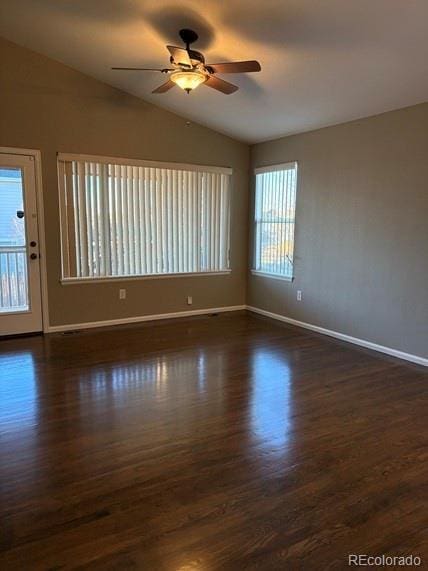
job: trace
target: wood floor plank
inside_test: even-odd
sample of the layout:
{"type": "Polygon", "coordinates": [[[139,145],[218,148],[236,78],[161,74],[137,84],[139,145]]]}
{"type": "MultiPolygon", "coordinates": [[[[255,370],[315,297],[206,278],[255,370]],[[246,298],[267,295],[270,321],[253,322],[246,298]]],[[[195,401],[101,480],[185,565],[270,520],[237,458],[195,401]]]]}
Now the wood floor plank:
{"type": "Polygon", "coordinates": [[[346,569],[348,553],[422,556],[428,563],[427,369],[290,326],[244,312],[42,337],[17,338],[0,341],[0,483],[1,514],[0,569],[13,570],[60,569],[194,571],[258,569],[346,569]]]}

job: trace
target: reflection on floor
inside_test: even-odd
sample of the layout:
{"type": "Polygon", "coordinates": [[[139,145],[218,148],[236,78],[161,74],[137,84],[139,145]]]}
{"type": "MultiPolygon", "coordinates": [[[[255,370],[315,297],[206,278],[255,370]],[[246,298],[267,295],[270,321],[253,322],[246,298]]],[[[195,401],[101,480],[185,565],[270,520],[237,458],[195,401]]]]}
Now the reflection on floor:
{"type": "Polygon", "coordinates": [[[428,374],[425,369],[296,328],[244,313],[83,332],[74,336],[31,337],[0,341],[0,475],[1,513],[0,569],[97,569],[204,570],[231,569],[346,569],[348,553],[423,554],[427,527],[422,492],[426,479],[426,403],[428,374]]]}

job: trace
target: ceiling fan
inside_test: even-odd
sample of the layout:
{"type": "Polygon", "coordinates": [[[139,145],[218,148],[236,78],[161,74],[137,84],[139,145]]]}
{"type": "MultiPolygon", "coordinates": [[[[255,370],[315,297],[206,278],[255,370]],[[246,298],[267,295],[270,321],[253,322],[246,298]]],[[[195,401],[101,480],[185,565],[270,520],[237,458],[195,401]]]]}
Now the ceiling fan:
{"type": "Polygon", "coordinates": [[[154,71],[163,73],[169,76],[167,81],[155,89],[152,93],[157,94],[166,93],[176,84],[188,93],[200,85],[204,84],[225,94],[231,94],[238,90],[238,86],[234,85],[219,78],[214,74],[221,73],[240,73],[257,72],[261,70],[260,62],[254,61],[229,62],[212,64],[206,64],[204,56],[201,52],[189,48],[198,38],[197,33],[189,29],[182,29],[178,32],[186,47],[166,46],[170,54],[170,63],[172,67],[160,69],[152,68],[112,67],[113,70],[137,71],[154,71]]]}

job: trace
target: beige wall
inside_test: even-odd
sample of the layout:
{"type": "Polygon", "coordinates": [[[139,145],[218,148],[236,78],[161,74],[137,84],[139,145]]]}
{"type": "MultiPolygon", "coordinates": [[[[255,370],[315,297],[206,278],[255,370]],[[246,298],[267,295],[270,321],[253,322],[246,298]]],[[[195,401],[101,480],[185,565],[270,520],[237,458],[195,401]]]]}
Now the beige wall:
{"type": "Polygon", "coordinates": [[[0,39],[0,146],[40,149],[42,153],[46,233],[50,323],[54,325],[120,318],[185,310],[244,304],[246,292],[247,214],[249,147],[197,124],[186,125],[186,120],[106,85],[45,57],[0,39]],[[56,152],[66,152],[233,167],[233,193],[231,211],[231,258],[232,272],[230,276],[174,278],[61,286],[59,282],[60,266],[56,152]],[[127,300],[118,301],[118,287],[127,287],[127,300]],[[193,305],[190,309],[186,304],[186,295],[193,295],[193,305]]]}
{"type": "Polygon", "coordinates": [[[297,160],[299,164],[299,179],[296,216],[295,281],[291,283],[250,275],[248,286],[248,304],[282,315],[423,357],[428,357],[428,103],[361,120],[252,146],[252,167],[297,160]],[[298,288],[304,293],[302,302],[295,301],[298,288]]]}
{"type": "Polygon", "coordinates": [[[428,104],[253,146],[251,150],[253,167],[295,160],[299,161],[299,184],[297,205],[296,256],[296,279],[292,284],[261,277],[247,276],[248,191],[249,147],[197,124],[186,126],[186,120],[108,86],[54,61],[0,39],[0,146],[33,148],[42,150],[48,272],[50,325],[85,322],[187,310],[186,295],[193,295],[193,309],[243,304],[246,300],[250,305],[417,355],[428,357],[428,104]],[[230,166],[234,169],[231,227],[231,256],[233,272],[230,276],[174,278],[61,286],[59,282],[60,264],[56,156],[57,151],[168,161],[230,166]],[[127,287],[127,300],[118,301],[118,287],[127,287]],[[303,302],[296,302],[296,289],[303,290],[303,302]]]}

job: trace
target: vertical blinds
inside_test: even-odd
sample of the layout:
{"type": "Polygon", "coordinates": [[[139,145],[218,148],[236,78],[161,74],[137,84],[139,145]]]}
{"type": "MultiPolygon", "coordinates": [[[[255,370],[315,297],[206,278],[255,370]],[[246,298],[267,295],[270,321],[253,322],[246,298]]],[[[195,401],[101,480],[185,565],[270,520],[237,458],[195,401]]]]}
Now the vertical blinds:
{"type": "Polygon", "coordinates": [[[293,272],[295,214],[297,177],[297,163],[286,163],[288,164],[256,169],[255,229],[255,235],[254,270],[269,274],[292,278],[293,272]]]}
{"type": "Polygon", "coordinates": [[[72,159],[60,154],[58,158],[60,196],[63,278],[80,278],[208,272],[222,271],[229,268],[229,235],[230,169],[205,170],[200,167],[183,166],[174,168],[159,166],[146,166],[72,159]]]}

